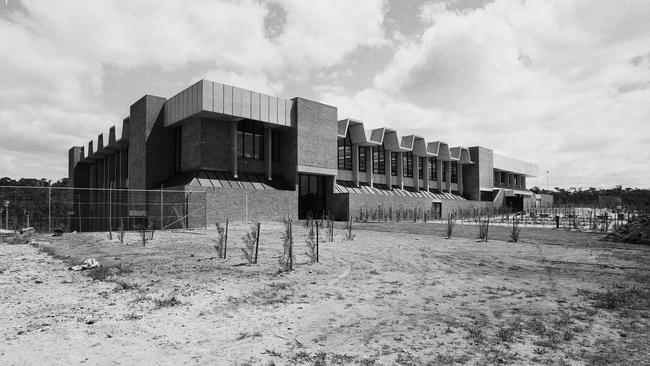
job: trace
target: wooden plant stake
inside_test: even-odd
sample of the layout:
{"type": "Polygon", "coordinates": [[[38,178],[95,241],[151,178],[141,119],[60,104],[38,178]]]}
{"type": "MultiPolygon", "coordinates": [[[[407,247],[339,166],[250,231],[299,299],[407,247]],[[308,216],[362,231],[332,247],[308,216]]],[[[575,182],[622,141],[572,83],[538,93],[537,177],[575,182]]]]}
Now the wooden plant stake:
{"type": "Polygon", "coordinates": [[[255,253],[255,258],[254,263],[257,264],[258,260],[259,239],[260,235],[260,224],[258,221],[257,226],[256,244],[255,253]]]}

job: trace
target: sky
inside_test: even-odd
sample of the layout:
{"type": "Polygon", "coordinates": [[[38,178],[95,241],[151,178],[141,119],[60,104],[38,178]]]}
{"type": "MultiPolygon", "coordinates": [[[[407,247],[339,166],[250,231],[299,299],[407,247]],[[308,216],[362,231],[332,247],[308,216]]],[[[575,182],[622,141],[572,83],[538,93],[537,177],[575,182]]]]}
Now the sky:
{"type": "Polygon", "coordinates": [[[389,127],[404,135],[415,133],[431,141],[444,141],[453,146],[486,146],[498,153],[539,164],[539,177],[527,179],[528,187],[650,187],[650,0],[542,0],[450,1],[358,0],[279,0],[275,1],[175,0],[40,0],[4,0],[0,6],[0,176],[58,179],[67,176],[67,151],[72,145],[86,145],[128,115],[130,105],[145,94],[170,97],[202,78],[287,98],[298,96],[337,106],[339,119],[352,118],[363,121],[368,128],[389,127]]]}

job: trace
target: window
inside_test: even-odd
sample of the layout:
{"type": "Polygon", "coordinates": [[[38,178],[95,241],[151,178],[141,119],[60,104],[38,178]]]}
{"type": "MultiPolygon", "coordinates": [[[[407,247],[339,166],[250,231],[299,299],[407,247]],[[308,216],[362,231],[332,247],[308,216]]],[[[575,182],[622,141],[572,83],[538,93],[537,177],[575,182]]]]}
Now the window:
{"type": "Polygon", "coordinates": [[[509,185],[509,183],[506,178],[507,178],[507,176],[505,172],[502,172],[500,173],[501,177],[500,181],[502,185],[509,185]]]}
{"type": "Polygon", "coordinates": [[[494,171],[494,184],[495,186],[499,184],[499,173],[496,171],[494,171]]]}
{"type": "Polygon", "coordinates": [[[362,172],[366,172],[367,170],[367,156],[366,158],[367,151],[367,147],[360,146],[359,148],[358,155],[358,171],[362,172]]]}
{"type": "Polygon", "coordinates": [[[514,175],[514,185],[517,186],[519,185],[519,179],[518,175],[514,175]]]}
{"type": "Polygon", "coordinates": [[[372,146],[373,162],[373,173],[378,174],[385,174],[385,151],[383,146],[372,146]]]}
{"type": "Polygon", "coordinates": [[[458,164],[455,160],[454,162],[450,162],[451,178],[451,183],[458,183],[458,176],[457,172],[458,164]]]}
{"type": "Polygon", "coordinates": [[[448,163],[447,163],[443,161],[442,164],[442,182],[447,182],[447,177],[448,163]]]}
{"type": "Polygon", "coordinates": [[[260,122],[256,122],[250,121],[250,122],[240,123],[238,126],[237,136],[238,152],[238,157],[246,159],[264,160],[264,127],[260,122]]]}
{"type": "Polygon", "coordinates": [[[405,152],[407,153],[402,153],[402,162],[403,176],[406,177],[413,177],[413,157],[412,152],[405,152]]]}
{"type": "Polygon", "coordinates": [[[398,153],[396,152],[391,152],[391,175],[393,176],[397,176],[397,165],[398,153]]]}
{"type": "Polygon", "coordinates": [[[429,179],[433,181],[437,181],[437,165],[438,167],[437,157],[433,157],[428,159],[427,159],[429,166],[429,179]]]}
{"type": "Polygon", "coordinates": [[[424,179],[424,165],[428,163],[427,162],[428,159],[424,157],[419,157],[418,172],[418,178],[420,179],[424,179]]]}
{"type": "Polygon", "coordinates": [[[344,138],[337,138],[338,152],[338,170],[352,170],[352,150],[351,141],[349,135],[344,138]]]}

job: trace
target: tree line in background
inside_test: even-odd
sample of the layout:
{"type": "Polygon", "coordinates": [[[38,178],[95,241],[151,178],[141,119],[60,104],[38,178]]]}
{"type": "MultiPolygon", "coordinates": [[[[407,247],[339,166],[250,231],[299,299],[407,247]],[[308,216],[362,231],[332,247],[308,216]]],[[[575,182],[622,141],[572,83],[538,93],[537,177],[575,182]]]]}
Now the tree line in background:
{"type": "Polygon", "coordinates": [[[563,205],[603,207],[614,208],[619,206],[638,210],[646,212],[650,212],[650,189],[630,188],[624,188],[620,185],[613,188],[597,188],[591,187],[587,189],[572,187],[568,189],[557,187],[552,190],[541,189],[536,186],[530,189],[533,193],[552,194],[554,197],[554,205],[559,206],[563,205]]]}
{"type": "Polygon", "coordinates": [[[52,181],[45,179],[23,178],[16,180],[4,176],[0,181],[0,207],[4,219],[0,226],[4,229],[8,222],[9,229],[18,229],[28,226],[33,226],[40,230],[65,226],[65,219],[70,204],[69,193],[65,190],[55,189],[50,192],[46,189],[23,189],[10,187],[41,187],[45,188],[50,187],[68,187],[68,178],[63,178],[56,181],[52,181]],[[6,212],[7,208],[9,212],[9,218],[6,212]],[[52,204],[48,205],[50,198],[52,204]],[[7,200],[9,205],[5,206],[7,200]],[[52,214],[48,215],[50,209],[52,214]],[[29,225],[27,221],[29,215],[29,225]],[[49,221],[50,216],[53,221],[49,221]]]}

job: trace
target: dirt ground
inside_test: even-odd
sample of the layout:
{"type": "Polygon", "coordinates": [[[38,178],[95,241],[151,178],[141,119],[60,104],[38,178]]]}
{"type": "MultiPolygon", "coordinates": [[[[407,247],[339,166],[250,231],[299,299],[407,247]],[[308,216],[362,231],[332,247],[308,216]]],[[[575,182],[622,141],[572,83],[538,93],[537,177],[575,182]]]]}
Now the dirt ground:
{"type": "Polygon", "coordinates": [[[294,225],[296,267],[293,273],[278,273],[281,250],[283,223],[262,222],[258,265],[247,265],[241,250],[246,223],[230,225],[228,259],[219,259],[213,246],[217,230],[190,232],[157,232],[144,248],[136,232],[127,232],[124,245],[107,233],[65,234],[61,237],[33,236],[29,245],[0,243],[0,365],[67,364],[117,365],[147,364],[304,365],[356,364],[366,365],[531,364],[573,365],[650,364],[650,247],[601,242],[598,235],[545,229],[523,228],[520,243],[506,242],[509,227],[491,227],[489,242],[476,242],[478,227],[457,225],[452,239],[444,239],[445,224],[357,224],[353,240],[346,240],[343,227],[336,227],[334,242],[327,242],[321,234],[320,263],[308,264],[305,241],[307,230],[299,223],[294,225]],[[110,270],[106,271],[67,271],[67,267],[93,257],[110,270]]]}

